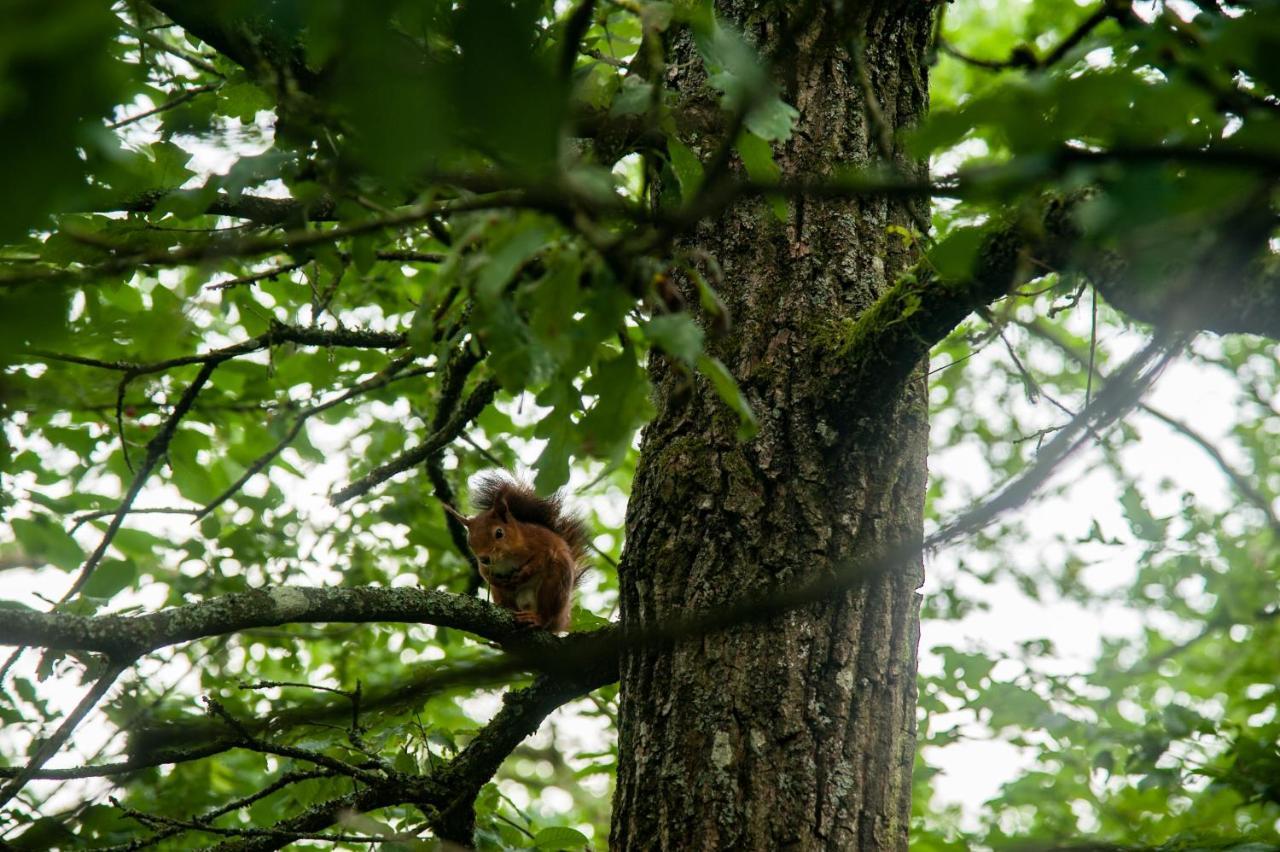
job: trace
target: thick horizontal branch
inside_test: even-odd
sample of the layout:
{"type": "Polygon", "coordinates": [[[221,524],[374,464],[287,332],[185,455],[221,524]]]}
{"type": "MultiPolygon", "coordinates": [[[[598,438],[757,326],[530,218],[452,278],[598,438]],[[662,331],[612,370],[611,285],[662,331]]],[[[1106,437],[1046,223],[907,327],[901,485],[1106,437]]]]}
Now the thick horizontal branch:
{"type": "MultiPolygon", "coordinates": [[[[160,750],[113,763],[62,768],[44,768],[31,773],[30,778],[44,780],[68,780],[126,775],[148,768],[192,761],[218,754],[231,748],[229,743],[220,742],[187,749],[160,750]]],[[[21,770],[14,767],[0,767],[0,777],[16,777],[21,770]]]]}
{"type": "Polygon", "coordinates": [[[279,198],[242,194],[234,198],[221,191],[208,199],[200,189],[179,189],[167,190],[155,189],[125,198],[114,197],[103,194],[90,199],[83,212],[114,212],[149,213],[162,203],[174,201],[192,202],[200,201],[203,214],[243,219],[264,225],[284,225],[299,226],[308,221],[333,221],[336,213],[336,205],[333,199],[327,196],[305,203],[292,198],[279,198]]]}
{"type": "Polygon", "coordinates": [[[114,275],[146,267],[184,266],[223,258],[248,258],[266,255],[295,252],[353,237],[385,230],[396,230],[415,225],[438,216],[471,211],[511,208],[561,212],[565,204],[563,197],[553,192],[528,192],[521,190],[509,190],[411,205],[384,215],[327,228],[301,228],[281,234],[216,240],[162,251],[133,253],[122,252],[101,263],[81,268],[37,269],[0,277],[0,288],[70,282],[92,282],[96,277],[114,275]]]}
{"type": "MultiPolygon", "coordinates": [[[[1252,333],[1280,340],[1280,274],[1263,268],[1257,257],[1265,248],[1273,217],[1266,209],[1245,209],[1232,221],[1211,224],[1224,236],[1198,264],[1213,274],[1182,275],[1180,286],[1171,278],[1155,284],[1128,274],[1128,262],[1122,250],[1102,250],[1084,232],[1075,215],[1087,192],[1064,197],[1050,197],[1043,205],[1038,219],[1024,217],[987,233],[968,277],[949,280],[923,261],[913,275],[903,276],[848,328],[839,334],[832,356],[845,370],[851,384],[868,404],[895,396],[922,359],[971,312],[1005,296],[1019,284],[1050,271],[1080,271],[1114,307],[1134,319],[1181,332],[1252,333]]],[[[1239,167],[1275,169],[1260,162],[1239,167]]]]}
{"type": "Polygon", "coordinates": [[[150,363],[140,363],[120,360],[112,361],[43,350],[30,350],[27,354],[35,359],[75,364],[126,373],[130,378],[162,372],[187,365],[218,362],[265,349],[274,345],[289,343],[304,346],[365,348],[370,349],[395,349],[407,345],[407,335],[403,333],[341,328],[334,329],[276,324],[269,330],[258,336],[214,350],[150,363]]]}
{"type": "Polygon", "coordinates": [[[888,544],[878,551],[862,553],[829,572],[797,586],[780,585],[760,594],[752,594],[725,606],[692,611],[662,622],[640,622],[571,635],[559,640],[543,635],[539,642],[549,642],[550,655],[538,647],[536,665],[529,666],[529,656],[513,653],[450,669],[432,671],[430,688],[437,691],[448,687],[493,680],[532,667],[561,678],[586,678],[602,684],[616,679],[619,654],[641,647],[656,647],[688,640],[743,624],[762,622],[798,607],[824,600],[885,571],[894,570],[924,553],[960,541],[1026,501],[1092,433],[1106,428],[1136,404],[1181,343],[1161,336],[1128,361],[1085,410],[1062,428],[1042,449],[1032,466],[1006,483],[993,498],[966,511],[926,539],[888,544]]]}
{"type": "Polygon", "coordinates": [[[319,81],[319,76],[305,61],[305,48],[298,31],[292,31],[272,19],[273,3],[257,4],[247,7],[212,4],[198,0],[150,0],[149,4],[165,15],[189,34],[203,41],[232,61],[240,65],[262,82],[273,82],[284,88],[296,87],[306,91],[314,89],[319,81]]]}
{"type": "Polygon", "coordinates": [[[0,623],[0,644],[98,652],[115,659],[131,659],[167,646],[206,637],[286,624],[334,622],[357,623],[385,622],[426,624],[456,628],[496,642],[511,650],[553,652],[562,641],[548,633],[533,631],[518,624],[508,611],[468,596],[414,588],[333,588],[282,586],[231,594],[198,603],[135,616],[106,615],[90,617],[9,609],[0,623]]]}
{"type": "MultiPolygon", "coordinates": [[[[766,595],[665,622],[637,623],[558,639],[542,633],[524,634],[548,663],[544,697],[527,701],[534,711],[543,715],[576,689],[588,690],[616,678],[618,656],[628,648],[679,641],[736,625],[768,619],[795,607],[821,600],[870,576],[916,558],[927,548],[938,548],[969,535],[1025,501],[1083,441],[1084,434],[1114,422],[1135,404],[1182,342],[1160,335],[1120,369],[1091,405],[1062,429],[1042,450],[1032,467],[1006,485],[994,498],[975,507],[923,541],[905,541],[860,557],[799,587],[773,589],[766,595]],[[557,693],[554,677],[573,685],[557,693]]],[[[54,647],[85,647],[112,652],[113,648],[100,648],[102,625],[115,626],[114,634],[125,633],[121,628],[141,624],[176,627],[171,633],[191,638],[210,634],[193,630],[201,613],[231,610],[235,617],[221,619],[222,624],[272,625],[296,619],[357,621],[361,620],[406,621],[427,619],[407,617],[417,603],[430,603],[452,612],[433,612],[429,622],[461,626],[479,633],[474,622],[485,619],[507,637],[519,630],[510,614],[466,597],[415,590],[353,589],[305,589],[282,587],[273,590],[227,596],[214,601],[143,616],[84,618],[17,613],[9,633],[40,633],[34,627],[59,627],[81,643],[59,646],[42,634],[42,643],[54,647]],[[353,596],[370,596],[362,605],[350,606],[353,596]],[[308,611],[328,602],[327,614],[308,611]],[[469,611],[477,618],[460,618],[457,613],[469,611]]],[[[461,763],[443,793],[435,778],[389,775],[387,784],[371,780],[371,787],[329,804],[364,810],[408,801],[432,806],[431,817],[445,836],[465,830],[473,780],[496,765],[525,734],[518,733],[530,718],[522,715],[523,721],[493,733],[492,747],[478,746],[471,756],[476,776],[461,763]],[[413,797],[397,799],[411,789],[413,797]]],[[[282,830],[315,831],[331,823],[338,811],[323,805],[276,826],[282,830]]],[[[491,662],[491,671],[514,671],[519,654],[491,662]]],[[[123,652],[136,654],[146,650],[144,629],[123,652]]],[[[280,848],[288,838],[272,837],[269,845],[230,848],[280,848]]]]}
{"type": "Polygon", "coordinates": [[[1021,222],[990,234],[979,252],[972,275],[964,280],[944,280],[930,267],[922,262],[914,276],[903,276],[861,315],[834,348],[833,357],[852,371],[851,382],[861,395],[875,395],[866,405],[896,396],[929,351],[974,310],[1004,296],[1027,275],[1033,258],[1037,268],[1054,268],[1066,261],[1080,234],[1072,218],[1073,200],[1054,199],[1047,203],[1041,222],[1029,227],[1021,222]]]}

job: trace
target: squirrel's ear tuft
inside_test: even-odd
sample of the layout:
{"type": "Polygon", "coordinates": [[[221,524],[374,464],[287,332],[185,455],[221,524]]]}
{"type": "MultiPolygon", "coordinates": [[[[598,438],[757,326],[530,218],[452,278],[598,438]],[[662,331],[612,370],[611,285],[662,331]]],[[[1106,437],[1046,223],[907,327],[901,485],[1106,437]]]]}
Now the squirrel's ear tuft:
{"type": "Polygon", "coordinates": [[[442,503],[442,505],[447,514],[448,514],[465,526],[469,526],[470,522],[469,518],[459,512],[447,503],[442,503]]]}
{"type": "Polygon", "coordinates": [[[494,510],[498,518],[505,523],[511,522],[511,514],[506,495],[500,494],[494,504],[494,510]]]}

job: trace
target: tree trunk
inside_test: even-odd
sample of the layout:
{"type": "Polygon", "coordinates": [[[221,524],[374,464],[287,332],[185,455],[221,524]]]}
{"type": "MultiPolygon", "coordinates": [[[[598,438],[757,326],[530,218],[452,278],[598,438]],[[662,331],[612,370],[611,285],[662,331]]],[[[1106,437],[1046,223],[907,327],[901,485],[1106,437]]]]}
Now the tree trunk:
{"type": "MultiPolygon", "coordinates": [[[[646,429],[627,517],[627,544],[620,571],[622,620],[628,625],[666,619],[752,595],[776,582],[797,583],[893,543],[920,540],[926,476],[927,414],[923,369],[890,405],[867,411],[838,353],[841,334],[910,261],[910,251],[888,226],[912,227],[928,211],[922,202],[870,199],[856,202],[793,201],[783,223],[761,202],[743,203],[701,226],[683,246],[714,254],[726,273],[721,291],[733,318],[732,331],[709,346],[736,376],[760,420],[760,433],[746,444],[735,439],[736,420],[702,378],[693,387],[661,357],[651,364],[658,415],[646,429]]],[[[915,735],[915,682],[921,560],[913,559],[821,604],[667,649],[640,649],[622,660],[619,768],[611,840],[613,849],[906,849],[915,735]]],[[[806,24],[787,21],[781,4],[729,3],[719,14],[736,22],[764,55],[772,55],[785,98],[801,112],[795,134],[774,153],[784,175],[821,175],[878,158],[878,140],[918,120],[927,107],[928,4],[863,4],[838,22],[827,4],[813,3],[806,24]],[[869,107],[849,45],[860,41],[877,108],[869,107]]],[[[686,41],[673,44],[666,78],[687,104],[713,98],[686,41]]],[[[686,139],[707,160],[720,140],[686,139]]],[[[920,169],[899,155],[899,166],[920,169]]]]}

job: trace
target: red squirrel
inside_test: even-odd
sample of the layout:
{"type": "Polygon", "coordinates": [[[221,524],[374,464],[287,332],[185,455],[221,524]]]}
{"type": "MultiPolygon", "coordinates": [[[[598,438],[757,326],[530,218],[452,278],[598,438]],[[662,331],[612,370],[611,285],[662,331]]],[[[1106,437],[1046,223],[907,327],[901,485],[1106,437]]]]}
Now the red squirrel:
{"type": "Polygon", "coordinates": [[[445,503],[445,510],[467,528],[469,547],[478,559],[480,575],[491,586],[493,603],[513,611],[518,622],[560,633],[569,629],[572,594],[579,578],[587,541],[586,521],[565,508],[560,494],[542,498],[530,486],[499,471],[482,475],[473,490],[472,502],[477,514],[469,518],[445,503]]]}

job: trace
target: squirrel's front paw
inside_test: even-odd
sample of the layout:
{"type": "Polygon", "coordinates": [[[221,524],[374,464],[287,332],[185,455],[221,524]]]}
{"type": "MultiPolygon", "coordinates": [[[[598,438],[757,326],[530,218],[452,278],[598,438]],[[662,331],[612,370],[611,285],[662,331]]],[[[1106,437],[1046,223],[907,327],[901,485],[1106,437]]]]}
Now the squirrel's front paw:
{"type": "Polygon", "coordinates": [[[536,612],[528,611],[516,611],[513,616],[518,623],[536,627],[541,627],[541,620],[536,612]]]}

